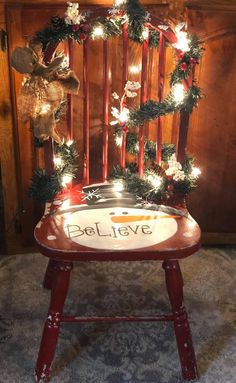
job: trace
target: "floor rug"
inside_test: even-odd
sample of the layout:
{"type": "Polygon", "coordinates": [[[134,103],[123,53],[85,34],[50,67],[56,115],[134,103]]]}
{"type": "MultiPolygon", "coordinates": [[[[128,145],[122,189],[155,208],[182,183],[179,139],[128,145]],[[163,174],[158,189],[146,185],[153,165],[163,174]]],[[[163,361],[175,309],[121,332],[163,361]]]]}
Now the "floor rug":
{"type": "MultiPolygon", "coordinates": [[[[183,382],[181,375],[172,323],[121,323],[117,324],[66,324],[62,326],[52,373],[51,383],[178,383],[183,382]]],[[[180,261],[185,283],[185,304],[187,308],[193,337],[200,376],[199,383],[236,383],[236,249],[204,248],[190,258],[180,261]]],[[[47,311],[50,295],[41,285],[47,260],[39,254],[27,254],[3,257],[0,261],[0,383],[23,383],[34,382],[34,368],[41,337],[42,328],[47,311]]],[[[155,314],[170,311],[164,281],[164,273],[159,262],[148,262],[127,263],[81,263],[74,266],[69,294],[64,311],[81,315],[90,314],[106,315],[133,314],[155,314]]]]}

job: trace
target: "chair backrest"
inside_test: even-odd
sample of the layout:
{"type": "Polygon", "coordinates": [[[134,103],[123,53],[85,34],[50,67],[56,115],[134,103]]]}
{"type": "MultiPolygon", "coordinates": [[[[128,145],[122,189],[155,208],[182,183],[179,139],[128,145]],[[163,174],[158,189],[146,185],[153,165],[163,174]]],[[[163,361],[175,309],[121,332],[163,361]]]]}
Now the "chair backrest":
{"type": "MultiPolygon", "coordinates": [[[[140,73],[141,84],[140,95],[140,104],[145,103],[153,91],[150,91],[150,77],[154,76],[153,72],[150,74],[150,61],[156,60],[155,68],[157,72],[155,76],[156,81],[154,98],[159,102],[163,100],[165,89],[164,91],[166,67],[166,47],[168,43],[172,44],[176,43],[177,39],[175,31],[165,22],[150,14],[148,22],[145,25],[143,40],[140,51],[140,60],[141,64],[140,73]],[[149,40],[150,36],[153,31],[159,32],[159,44],[157,48],[149,48],[149,40]]],[[[104,39],[101,44],[102,54],[103,79],[97,96],[102,98],[102,170],[98,179],[107,180],[109,164],[108,160],[109,156],[109,139],[110,107],[112,75],[111,70],[111,47],[113,43],[113,39],[104,39]]],[[[90,149],[91,140],[90,135],[90,115],[93,108],[93,103],[97,100],[91,100],[90,93],[90,84],[91,66],[89,70],[89,53],[92,48],[93,43],[88,37],[83,43],[83,47],[81,50],[82,55],[80,59],[83,63],[83,76],[82,85],[80,91],[80,101],[83,105],[83,179],[85,184],[89,184],[91,179],[90,174],[90,164],[91,166],[90,149]]],[[[116,51],[116,60],[119,60],[120,74],[120,81],[123,89],[129,77],[129,64],[130,42],[128,34],[128,24],[126,21],[122,27],[122,31],[121,40],[119,46],[119,53],[116,51]]],[[[182,109],[180,116],[177,120],[178,124],[176,138],[176,157],[179,162],[183,162],[187,139],[187,135],[189,120],[189,113],[182,109]]],[[[157,164],[161,163],[163,120],[162,116],[157,116],[151,129],[155,131],[154,135],[156,143],[156,160],[157,164]]],[[[144,145],[145,137],[148,133],[147,123],[139,126],[138,135],[139,146],[138,163],[138,167],[139,175],[142,176],[144,171],[144,145]]],[[[67,138],[77,140],[74,131],[74,115],[75,111],[74,102],[74,96],[68,95],[67,120],[67,138]]],[[[53,170],[53,144],[52,139],[44,143],[46,168],[50,174],[53,170]]],[[[59,43],[49,43],[46,48],[44,54],[44,59],[45,63],[49,63],[59,43]]],[[[67,41],[67,49],[70,67],[75,70],[77,69],[73,67],[74,43],[70,37],[67,41]]],[[[125,168],[125,138],[123,137],[118,160],[120,162],[121,168],[125,168]]],[[[92,17],[107,16],[108,8],[101,7],[93,11],[92,17]]],[[[185,86],[192,86],[192,73],[193,69],[191,69],[186,76],[183,82],[185,86]]],[[[99,65],[95,61],[94,66],[99,65]]]]}

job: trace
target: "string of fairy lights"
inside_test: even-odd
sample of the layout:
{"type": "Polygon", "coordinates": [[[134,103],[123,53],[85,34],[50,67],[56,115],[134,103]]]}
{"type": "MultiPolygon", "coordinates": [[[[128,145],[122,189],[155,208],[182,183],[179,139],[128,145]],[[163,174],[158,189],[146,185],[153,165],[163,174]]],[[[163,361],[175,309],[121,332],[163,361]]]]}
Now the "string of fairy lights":
{"type": "MultiPolygon", "coordinates": [[[[115,126],[115,141],[118,147],[122,145],[122,133],[126,128],[126,151],[137,157],[139,146],[137,133],[133,130],[148,121],[154,120],[158,117],[178,111],[186,111],[190,114],[201,97],[201,92],[194,81],[189,85],[188,80],[189,74],[202,56],[203,48],[197,38],[188,34],[184,29],[186,25],[182,23],[175,27],[176,42],[172,44],[177,55],[176,65],[170,77],[170,90],[166,97],[160,102],[150,100],[135,109],[129,110],[123,98],[131,98],[137,95],[136,91],[140,88],[139,82],[129,81],[125,84],[124,95],[120,98],[114,91],[112,99],[120,101],[119,108],[112,107],[111,113],[116,119],[110,123],[115,126]]],[[[44,51],[50,43],[56,43],[70,38],[80,44],[88,38],[95,39],[104,39],[121,35],[123,24],[127,22],[129,38],[139,43],[143,42],[148,32],[146,26],[149,20],[149,14],[137,0],[116,0],[107,17],[103,18],[99,17],[87,22],[88,14],[80,12],[79,3],[69,3],[64,17],[54,16],[47,27],[43,30],[36,33],[36,37],[42,43],[44,51]]],[[[158,166],[155,161],[155,154],[156,146],[154,142],[146,139],[145,146],[145,160],[148,167],[145,171],[143,177],[139,177],[137,173],[137,164],[135,160],[122,169],[118,166],[114,167],[112,177],[124,187],[144,199],[156,201],[161,201],[171,195],[176,194],[185,195],[194,189],[200,170],[193,165],[193,160],[187,156],[181,165],[176,159],[174,146],[162,145],[162,163],[158,166]]],[[[76,172],[75,162],[77,155],[74,142],[70,140],[60,145],[55,144],[55,154],[54,161],[55,169],[52,175],[47,175],[45,169],[39,169],[35,172],[30,189],[30,193],[33,198],[43,202],[51,199],[59,192],[70,183],[76,172]]],[[[149,47],[157,47],[159,43],[159,34],[157,30],[153,30],[149,26],[149,47]]],[[[130,65],[130,73],[136,74],[141,71],[141,66],[130,65]]],[[[163,31],[169,25],[162,25],[163,31]]],[[[48,105],[45,103],[45,111],[48,105]]]]}

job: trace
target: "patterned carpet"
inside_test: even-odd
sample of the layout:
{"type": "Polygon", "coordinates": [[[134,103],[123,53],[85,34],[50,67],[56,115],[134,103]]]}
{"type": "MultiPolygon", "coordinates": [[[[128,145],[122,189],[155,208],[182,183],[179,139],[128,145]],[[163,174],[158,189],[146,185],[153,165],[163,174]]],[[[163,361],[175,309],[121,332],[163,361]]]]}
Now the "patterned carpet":
{"type": "MultiPolygon", "coordinates": [[[[52,383],[173,383],[182,382],[172,323],[124,323],[100,325],[88,324],[84,325],[74,324],[63,325],[52,374],[52,383]]],[[[205,248],[181,263],[185,284],[185,302],[188,310],[194,341],[197,360],[201,377],[198,383],[236,383],[236,249],[219,249],[205,248]]],[[[38,254],[28,254],[3,257],[0,262],[0,383],[26,383],[34,381],[33,374],[42,328],[48,305],[49,293],[40,287],[46,265],[46,259],[38,254]]],[[[90,314],[153,313],[168,312],[168,302],[165,289],[163,271],[159,262],[142,262],[126,264],[117,263],[89,264],[81,264],[75,267],[72,276],[71,287],[65,310],[85,314],[90,314]]]]}

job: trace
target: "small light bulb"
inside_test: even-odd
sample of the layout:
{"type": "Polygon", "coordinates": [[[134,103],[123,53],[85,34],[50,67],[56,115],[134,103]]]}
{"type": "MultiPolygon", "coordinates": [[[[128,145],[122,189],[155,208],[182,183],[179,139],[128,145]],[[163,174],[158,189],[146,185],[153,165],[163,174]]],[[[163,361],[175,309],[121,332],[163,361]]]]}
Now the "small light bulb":
{"type": "Polygon", "coordinates": [[[122,123],[126,122],[128,120],[129,116],[129,110],[126,108],[124,108],[120,113],[119,117],[119,121],[122,123]]]}
{"type": "Polygon", "coordinates": [[[61,166],[62,164],[62,159],[59,157],[54,157],[53,161],[56,166],[61,166]]]}
{"type": "Polygon", "coordinates": [[[162,182],[162,181],[161,177],[151,174],[150,173],[147,177],[146,175],[146,180],[156,189],[158,189],[160,186],[162,182]]]}
{"type": "Polygon", "coordinates": [[[182,103],[186,95],[183,84],[179,83],[178,83],[173,86],[172,90],[174,101],[175,101],[177,105],[178,104],[182,103]]]}
{"type": "Polygon", "coordinates": [[[72,175],[67,174],[63,176],[62,179],[62,186],[65,187],[67,187],[65,186],[71,182],[73,177],[72,176],[72,175]]]}
{"type": "Polygon", "coordinates": [[[120,192],[124,190],[124,186],[122,181],[120,180],[115,180],[117,181],[113,181],[113,191],[118,192],[120,192]]]}
{"type": "Polygon", "coordinates": [[[41,114],[47,114],[49,111],[51,106],[49,105],[51,104],[44,104],[41,106],[40,113],[41,114]]]}
{"type": "Polygon", "coordinates": [[[126,0],[115,0],[114,2],[114,6],[117,7],[119,7],[126,3],[126,0]]]}
{"type": "Polygon", "coordinates": [[[140,73],[141,69],[141,68],[140,64],[139,66],[135,65],[131,65],[129,68],[130,73],[132,74],[136,74],[140,73]]]}
{"type": "Polygon", "coordinates": [[[147,39],[149,35],[149,31],[148,28],[145,28],[143,32],[142,31],[142,35],[143,39],[147,39]]]}
{"type": "Polygon", "coordinates": [[[191,174],[194,178],[198,178],[201,173],[201,170],[197,167],[192,167],[192,171],[191,174]]]}
{"type": "Polygon", "coordinates": [[[74,141],[72,140],[68,140],[66,143],[66,144],[68,147],[72,145],[74,141]]]}
{"type": "Polygon", "coordinates": [[[174,44],[175,48],[181,50],[183,52],[188,52],[190,49],[190,42],[187,36],[187,32],[182,31],[178,31],[176,34],[177,40],[178,41],[174,44]]]}
{"type": "Polygon", "coordinates": [[[115,141],[117,146],[120,147],[121,147],[122,143],[122,139],[123,141],[122,136],[116,136],[115,141]]]}
{"type": "Polygon", "coordinates": [[[94,37],[102,37],[104,34],[104,30],[102,26],[98,26],[94,28],[92,34],[94,37]]]}

